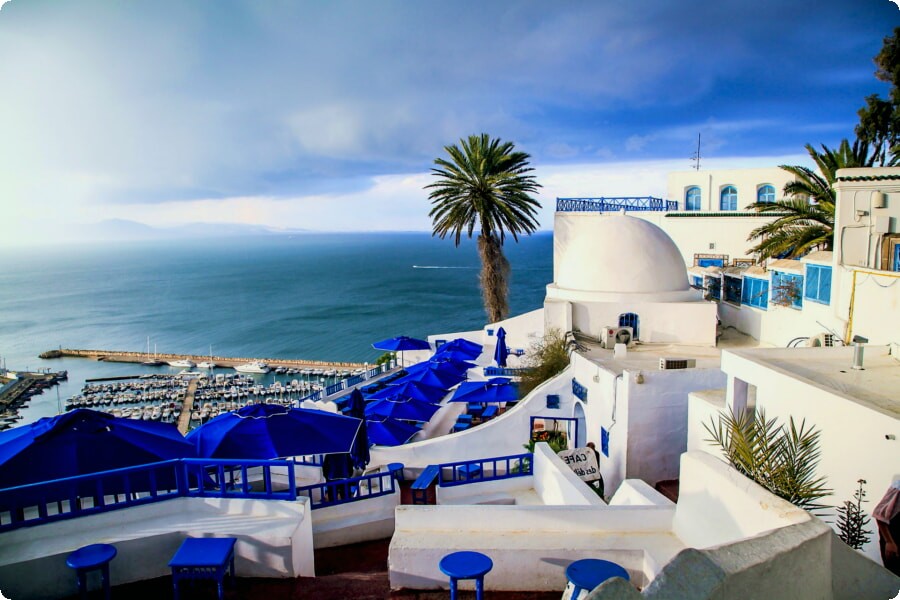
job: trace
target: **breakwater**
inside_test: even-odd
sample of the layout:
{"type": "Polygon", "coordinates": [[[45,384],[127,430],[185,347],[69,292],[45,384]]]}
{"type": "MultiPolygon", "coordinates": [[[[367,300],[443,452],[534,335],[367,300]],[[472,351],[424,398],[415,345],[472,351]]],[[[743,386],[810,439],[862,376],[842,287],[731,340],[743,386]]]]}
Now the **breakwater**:
{"type": "Polygon", "coordinates": [[[365,367],[366,363],[325,361],[304,359],[229,357],[203,355],[173,354],[161,353],[149,355],[145,352],[89,349],[59,349],[48,351],[40,354],[40,358],[45,359],[68,357],[77,357],[108,362],[141,363],[151,359],[166,362],[181,360],[190,360],[196,363],[211,360],[221,367],[231,367],[257,361],[265,362],[271,367],[337,369],[356,369],[365,367]]]}

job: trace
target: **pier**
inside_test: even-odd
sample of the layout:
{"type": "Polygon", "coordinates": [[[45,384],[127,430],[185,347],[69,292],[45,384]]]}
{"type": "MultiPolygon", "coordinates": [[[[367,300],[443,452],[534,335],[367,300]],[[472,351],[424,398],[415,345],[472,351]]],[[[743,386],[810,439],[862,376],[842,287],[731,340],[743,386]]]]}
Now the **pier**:
{"type": "Polygon", "coordinates": [[[76,357],[108,362],[135,363],[142,363],[150,359],[167,362],[179,360],[190,360],[196,363],[211,360],[221,367],[232,367],[243,364],[258,361],[267,363],[270,367],[336,369],[357,369],[366,367],[366,363],[325,361],[302,359],[268,358],[249,358],[180,354],[159,354],[149,355],[145,352],[110,350],[84,349],[55,349],[41,354],[39,358],[46,359],[69,357],[76,357]]]}
{"type": "Polygon", "coordinates": [[[182,435],[186,435],[189,430],[195,395],[198,385],[199,380],[196,378],[191,378],[186,391],[182,406],[182,411],[178,419],[177,428],[182,435]]]}

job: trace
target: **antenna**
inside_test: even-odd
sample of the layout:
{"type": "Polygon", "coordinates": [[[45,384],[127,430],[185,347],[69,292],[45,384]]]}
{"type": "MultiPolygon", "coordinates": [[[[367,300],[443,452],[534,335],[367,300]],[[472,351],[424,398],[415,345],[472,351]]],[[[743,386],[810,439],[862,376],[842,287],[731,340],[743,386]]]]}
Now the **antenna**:
{"type": "Polygon", "coordinates": [[[701,158],[700,147],[701,134],[699,132],[698,134],[697,149],[695,153],[691,155],[690,159],[694,163],[693,166],[694,170],[699,171],[701,158]]]}

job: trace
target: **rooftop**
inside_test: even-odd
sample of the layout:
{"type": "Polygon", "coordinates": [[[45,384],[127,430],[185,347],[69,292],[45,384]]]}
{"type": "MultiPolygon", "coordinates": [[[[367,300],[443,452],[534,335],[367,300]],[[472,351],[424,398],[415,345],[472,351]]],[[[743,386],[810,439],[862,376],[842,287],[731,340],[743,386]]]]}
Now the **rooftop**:
{"type": "Polygon", "coordinates": [[[734,354],[777,371],[788,374],[808,384],[837,394],[848,400],[896,418],[900,418],[900,398],[897,393],[900,388],[900,361],[889,355],[887,347],[867,346],[865,350],[863,370],[852,370],[853,347],[820,348],[738,349],[734,354]]]}

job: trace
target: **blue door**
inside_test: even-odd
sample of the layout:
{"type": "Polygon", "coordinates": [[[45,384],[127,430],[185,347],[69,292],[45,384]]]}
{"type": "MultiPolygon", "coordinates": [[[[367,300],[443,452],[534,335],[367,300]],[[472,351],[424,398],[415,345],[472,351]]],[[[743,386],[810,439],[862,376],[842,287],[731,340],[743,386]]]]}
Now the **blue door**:
{"type": "Polygon", "coordinates": [[[635,340],[639,340],[639,317],[634,313],[624,313],[619,316],[619,321],[618,325],[621,327],[631,327],[633,330],[633,335],[635,340]]]}

